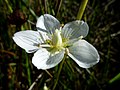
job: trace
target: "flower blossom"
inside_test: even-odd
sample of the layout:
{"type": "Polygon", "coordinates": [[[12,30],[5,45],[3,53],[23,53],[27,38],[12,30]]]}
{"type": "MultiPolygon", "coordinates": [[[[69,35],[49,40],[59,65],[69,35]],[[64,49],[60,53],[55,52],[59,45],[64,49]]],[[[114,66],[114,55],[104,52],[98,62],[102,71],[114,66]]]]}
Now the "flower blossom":
{"type": "Polygon", "coordinates": [[[60,23],[56,18],[51,15],[47,14],[44,14],[39,17],[36,24],[37,31],[30,30],[20,31],[14,34],[13,39],[17,45],[24,49],[27,53],[31,53],[35,52],[33,58],[32,57],[32,62],[38,69],[42,69],[44,70],[52,68],[59,64],[63,59],[65,55],[66,54],[76,62],[80,67],[84,68],[88,68],[98,63],[100,58],[98,53],[94,46],[93,46],[89,43],[86,41],[82,39],[87,36],[89,29],[89,28],[86,22],[78,20],[70,22],[66,24],[62,27],[60,23]]]}

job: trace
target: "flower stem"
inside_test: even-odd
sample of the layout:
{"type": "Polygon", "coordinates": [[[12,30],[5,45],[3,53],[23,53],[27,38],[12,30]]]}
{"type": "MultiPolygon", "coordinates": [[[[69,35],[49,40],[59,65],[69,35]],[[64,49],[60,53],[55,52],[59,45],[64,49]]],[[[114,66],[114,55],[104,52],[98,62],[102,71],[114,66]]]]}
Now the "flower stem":
{"type": "Polygon", "coordinates": [[[30,69],[29,64],[29,59],[26,52],[25,52],[26,64],[27,73],[29,86],[31,85],[31,74],[30,71],[31,73],[30,69]]]}
{"type": "Polygon", "coordinates": [[[77,19],[80,20],[81,20],[82,17],[86,7],[88,0],[82,0],[79,10],[77,15],[77,19]]]}
{"type": "Polygon", "coordinates": [[[59,70],[57,74],[57,78],[54,85],[52,90],[55,90],[56,86],[58,82],[59,78],[63,65],[63,64],[65,60],[66,56],[65,55],[61,63],[60,64],[59,70]]]}

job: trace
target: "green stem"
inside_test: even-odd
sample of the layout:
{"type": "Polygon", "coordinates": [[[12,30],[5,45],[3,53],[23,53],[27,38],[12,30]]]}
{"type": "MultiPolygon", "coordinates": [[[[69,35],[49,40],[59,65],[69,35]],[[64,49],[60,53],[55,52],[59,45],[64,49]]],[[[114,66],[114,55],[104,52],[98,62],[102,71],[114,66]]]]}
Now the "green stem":
{"type": "Polygon", "coordinates": [[[77,19],[80,20],[81,20],[82,17],[86,7],[88,0],[82,0],[79,10],[77,15],[77,19]]]}
{"type": "Polygon", "coordinates": [[[67,63],[69,68],[70,68],[73,73],[74,73],[74,71],[73,67],[72,67],[70,62],[67,60],[66,59],[66,63],[67,63]]]}
{"type": "Polygon", "coordinates": [[[26,64],[27,73],[29,86],[31,85],[31,74],[30,71],[31,73],[29,65],[29,60],[26,52],[25,52],[26,64]]]}
{"type": "Polygon", "coordinates": [[[59,78],[63,65],[63,64],[65,60],[66,56],[65,55],[61,63],[60,64],[59,70],[57,74],[57,78],[54,85],[52,90],[55,90],[56,86],[58,82],[59,78]]]}
{"type": "Polygon", "coordinates": [[[110,80],[109,83],[110,84],[118,80],[120,80],[120,73],[118,73],[115,77],[110,80]]]}

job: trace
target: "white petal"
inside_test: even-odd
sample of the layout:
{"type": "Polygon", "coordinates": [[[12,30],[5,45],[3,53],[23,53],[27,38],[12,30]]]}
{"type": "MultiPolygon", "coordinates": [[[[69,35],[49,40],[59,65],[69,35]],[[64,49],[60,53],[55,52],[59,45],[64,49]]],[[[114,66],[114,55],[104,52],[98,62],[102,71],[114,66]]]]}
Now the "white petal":
{"type": "Polygon", "coordinates": [[[46,49],[42,48],[40,48],[34,55],[32,59],[32,63],[39,69],[42,69],[42,67],[46,66],[46,63],[49,58],[50,54],[46,49]]]}
{"type": "Polygon", "coordinates": [[[43,42],[40,38],[39,32],[30,30],[25,30],[27,31],[20,31],[14,34],[13,40],[14,40],[17,45],[26,50],[26,52],[31,53],[37,50],[38,48],[38,44],[42,43],[43,42]]]}
{"type": "Polygon", "coordinates": [[[99,60],[100,58],[98,53],[96,49],[90,44],[86,41],[85,40],[81,40],[77,41],[77,42],[73,44],[74,45],[68,48],[69,49],[69,53],[68,54],[79,66],[84,68],[88,68],[94,65],[99,62],[99,60]]]}
{"type": "Polygon", "coordinates": [[[53,16],[48,14],[43,14],[45,15],[41,15],[38,19],[36,25],[37,28],[39,28],[38,31],[40,28],[40,31],[43,31],[50,33],[48,34],[53,34],[55,30],[60,28],[60,24],[58,20],[54,17],[53,16]],[[42,30],[42,29],[43,29],[44,30],[42,30]]]}
{"type": "Polygon", "coordinates": [[[45,49],[42,48],[36,52],[33,57],[32,62],[38,69],[43,69],[43,70],[52,68],[53,67],[54,67],[61,62],[64,56],[64,51],[62,51],[56,54],[52,55],[49,53],[51,52],[49,52],[45,49]]]}
{"type": "Polygon", "coordinates": [[[44,24],[44,18],[42,14],[37,20],[36,26],[38,29],[39,30],[44,30],[46,33],[47,31],[44,24]]]}
{"type": "Polygon", "coordinates": [[[62,35],[64,38],[68,38],[72,39],[77,38],[81,36],[86,37],[88,33],[89,29],[89,28],[86,22],[78,20],[74,21],[73,21],[69,23],[65,24],[65,25],[62,30],[62,35]]]}
{"type": "MultiPolygon", "coordinates": [[[[55,54],[50,56],[46,63],[48,68],[51,68],[55,66],[61,62],[64,56],[65,51],[63,50],[55,54]]],[[[47,67],[42,68],[45,69],[47,67]]]]}

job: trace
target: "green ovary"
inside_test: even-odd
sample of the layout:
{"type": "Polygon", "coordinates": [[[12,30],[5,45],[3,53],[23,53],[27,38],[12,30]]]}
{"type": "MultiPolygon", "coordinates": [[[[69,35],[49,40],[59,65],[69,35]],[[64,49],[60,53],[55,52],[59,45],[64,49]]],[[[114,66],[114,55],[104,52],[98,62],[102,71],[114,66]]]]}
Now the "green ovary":
{"type": "Polygon", "coordinates": [[[63,46],[62,37],[61,36],[61,32],[57,29],[56,29],[53,35],[52,40],[53,47],[55,47],[57,49],[61,49],[63,46]]]}

